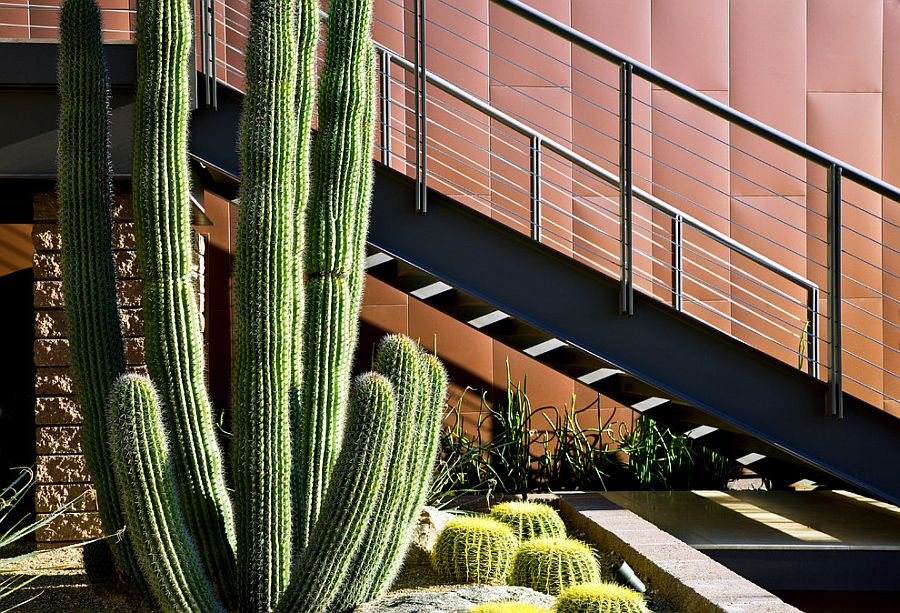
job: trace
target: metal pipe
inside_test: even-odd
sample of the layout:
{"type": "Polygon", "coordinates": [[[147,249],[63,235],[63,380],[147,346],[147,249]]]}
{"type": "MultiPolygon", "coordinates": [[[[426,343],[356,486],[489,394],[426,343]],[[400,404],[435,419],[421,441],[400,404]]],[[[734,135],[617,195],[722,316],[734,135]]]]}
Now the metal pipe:
{"type": "Polygon", "coordinates": [[[382,146],[381,157],[381,161],[385,166],[390,167],[392,161],[391,156],[391,136],[390,132],[391,98],[391,54],[387,49],[381,48],[379,50],[381,60],[381,90],[382,94],[381,101],[381,140],[382,146]]]}
{"type": "Polygon", "coordinates": [[[817,287],[812,287],[808,289],[808,331],[807,335],[808,351],[808,371],[811,376],[818,379],[820,375],[819,344],[820,340],[819,325],[819,309],[818,305],[819,297],[819,291],[817,287]]]}
{"type": "Polygon", "coordinates": [[[620,199],[620,260],[621,264],[620,313],[629,316],[633,315],[633,246],[632,241],[633,233],[632,226],[633,222],[632,159],[632,67],[625,61],[620,67],[620,165],[619,185],[620,199]]]}
{"type": "Polygon", "coordinates": [[[426,32],[426,19],[425,6],[426,0],[415,0],[415,39],[416,45],[415,60],[416,94],[416,188],[416,211],[420,213],[427,213],[427,93],[426,32]]]}
{"type": "Polygon", "coordinates": [[[652,83],[688,101],[721,118],[728,120],[768,141],[779,145],[802,157],[826,167],[841,166],[843,176],[888,198],[900,202],[900,189],[864,172],[728,106],[721,103],[627,56],[517,0],[489,0],[494,3],[562,38],[615,64],[630,63],[635,75],[652,83]]]}
{"type": "Polygon", "coordinates": [[[672,240],[673,244],[672,255],[672,305],[675,310],[681,312],[683,308],[683,218],[681,215],[677,215],[672,218],[672,240]]]}
{"type": "Polygon", "coordinates": [[[541,172],[541,167],[542,161],[541,154],[542,144],[540,136],[533,136],[530,140],[530,211],[531,233],[532,240],[540,242],[542,234],[542,206],[541,185],[542,181],[541,172]]]}
{"type": "Polygon", "coordinates": [[[828,255],[828,297],[830,325],[829,344],[830,361],[828,406],[827,413],[843,418],[842,367],[842,298],[841,294],[842,264],[842,166],[833,165],[828,168],[827,181],[827,206],[828,228],[827,233],[828,255]]]}

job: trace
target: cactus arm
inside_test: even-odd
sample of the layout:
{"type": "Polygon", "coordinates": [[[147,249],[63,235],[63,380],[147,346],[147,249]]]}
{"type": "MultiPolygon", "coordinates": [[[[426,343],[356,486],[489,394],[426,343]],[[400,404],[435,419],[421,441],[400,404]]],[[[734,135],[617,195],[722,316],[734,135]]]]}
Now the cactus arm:
{"type": "Polygon", "coordinates": [[[146,356],[150,377],[157,383],[166,427],[172,437],[173,465],[187,523],[215,583],[229,601],[234,582],[234,527],[208,395],[205,388],[203,342],[191,273],[192,258],[187,154],[188,86],[188,56],[192,42],[191,28],[192,12],[187,0],[141,0],[137,13],[138,83],[136,98],[135,137],[133,161],[133,189],[138,255],[144,285],[143,306],[146,341],[146,356]]]}
{"type": "Polygon", "coordinates": [[[296,464],[298,549],[303,548],[319,514],[334,463],[340,448],[342,424],[346,410],[353,344],[355,340],[359,302],[353,269],[361,264],[357,247],[360,218],[368,216],[370,197],[360,186],[371,182],[371,145],[374,123],[371,82],[373,78],[372,47],[369,31],[372,15],[372,0],[334,0],[329,7],[330,11],[325,66],[319,87],[319,131],[313,144],[311,189],[306,218],[308,240],[317,247],[305,249],[306,303],[303,333],[304,364],[301,403],[296,418],[302,426],[296,464]]]}
{"type": "Polygon", "coordinates": [[[190,612],[203,613],[225,611],[216,598],[200,557],[182,514],[157,398],[148,378],[136,375],[124,375],[115,382],[110,393],[108,409],[108,433],[113,451],[113,466],[136,556],[158,604],[164,611],[176,613],[190,612]]]}
{"type": "Polygon", "coordinates": [[[250,4],[251,23],[246,56],[247,88],[242,119],[242,183],[235,267],[236,277],[241,280],[235,289],[237,359],[234,371],[234,450],[239,602],[242,611],[269,611],[288,584],[291,565],[291,463],[289,393],[291,380],[292,310],[284,308],[295,299],[292,277],[293,243],[293,214],[296,182],[296,117],[294,105],[297,62],[293,3],[289,0],[252,0],[250,4]]]}
{"type": "Polygon", "coordinates": [[[405,498],[390,504],[404,505],[397,523],[397,530],[395,543],[381,562],[380,568],[374,575],[374,581],[363,597],[368,600],[381,596],[390,588],[401,568],[410,544],[413,530],[429,493],[438,451],[439,438],[447,387],[447,373],[437,356],[424,354],[423,361],[424,394],[414,427],[418,432],[418,446],[415,450],[409,474],[412,480],[411,490],[405,498]]]}
{"type": "Polygon", "coordinates": [[[333,480],[322,507],[323,521],[318,522],[310,537],[309,544],[294,570],[290,587],[281,602],[278,610],[285,613],[297,611],[308,613],[344,610],[335,606],[335,600],[354,555],[363,544],[370,518],[374,515],[379,499],[379,494],[388,478],[388,459],[394,447],[396,402],[391,383],[384,377],[375,373],[367,373],[356,379],[349,410],[346,439],[338,459],[333,480]]]}
{"type": "MultiPolygon", "coordinates": [[[[293,269],[292,339],[290,405],[291,446],[294,451],[302,449],[300,416],[301,390],[303,378],[303,337],[302,333],[305,309],[303,259],[305,220],[310,187],[310,167],[309,163],[312,135],[312,122],[315,99],[317,68],[317,55],[320,17],[318,0],[297,0],[298,68],[296,94],[297,116],[297,184],[293,220],[294,238],[292,263],[293,269]]],[[[293,559],[299,558],[306,539],[305,531],[294,527],[293,532],[293,559]]],[[[295,462],[292,466],[291,477],[291,492],[301,491],[300,464],[295,462]]],[[[292,496],[292,517],[301,517],[301,496],[292,496]]]]}
{"type": "Polygon", "coordinates": [[[390,379],[397,393],[396,438],[388,469],[391,478],[387,483],[370,524],[366,547],[359,550],[348,573],[338,601],[343,609],[349,609],[376,597],[392,583],[405,555],[414,524],[424,500],[419,500],[423,481],[429,481],[434,454],[430,447],[439,426],[440,406],[444,396],[445,377],[439,363],[426,357],[416,342],[402,335],[389,335],[380,342],[376,356],[376,369],[390,379]]]}
{"type": "MultiPolygon", "coordinates": [[[[100,11],[94,0],[66,0],[61,12],[58,78],[61,101],[58,160],[61,216],[63,287],[73,370],[83,414],[82,439],[86,459],[98,497],[101,520],[106,534],[117,533],[125,523],[116,489],[106,437],[106,401],[112,382],[126,370],[117,299],[116,276],[112,250],[112,238],[109,124],[109,79],[102,42],[100,11]]],[[[126,544],[112,546],[117,567],[140,586],[142,582],[136,561],[126,544]]]]}

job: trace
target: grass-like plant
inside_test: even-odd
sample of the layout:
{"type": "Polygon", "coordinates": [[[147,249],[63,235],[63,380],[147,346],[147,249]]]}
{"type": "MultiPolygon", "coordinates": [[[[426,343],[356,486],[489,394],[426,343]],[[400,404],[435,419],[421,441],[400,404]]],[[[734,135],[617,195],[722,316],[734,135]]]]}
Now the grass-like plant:
{"type": "Polygon", "coordinates": [[[562,538],[566,535],[565,525],[557,512],[547,504],[527,501],[510,501],[494,505],[490,511],[491,518],[510,526],[513,530],[520,542],[524,542],[542,538],[562,538]]]}
{"type": "Polygon", "coordinates": [[[589,546],[577,540],[560,538],[533,540],[522,544],[515,556],[509,578],[510,584],[528,587],[547,594],[556,595],[570,586],[582,584],[599,582],[601,578],[600,568],[592,550],[589,546]]]}
{"type": "Polygon", "coordinates": [[[504,524],[483,516],[462,516],[450,521],[439,533],[432,552],[432,561],[435,571],[445,580],[456,583],[475,583],[498,584],[504,583],[519,544],[511,528],[504,524]]]}
{"type": "Polygon", "coordinates": [[[513,601],[499,601],[480,604],[469,610],[469,613],[551,613],[552,609],[528,603],[513,601]]]}
{"type": "Polygon", "coordinates": [[[555,609],[556,613],[649,613],[649,609],[643,595],[626,587],[611,583],[595,583],[574,586],[565,590],[559,595],[555,609]]]}
{"type": "MultiPolygon", "coordinates": [[[[22,468],[14,480],[0,491],[0,607],[5,612],[26,605],[39,597],[40,593],[20,601],[11,607],[5,608],[10,599],[27,586],[41,577],[41,573],[22,576],[9,569],[15,565],[40,556],[46,552],[28,548],[24,541],[31,535],[54,522],[63,514],[70,510],[84,498],[86,494],[81,494],[35,522],[27,522],[25,516],[18,519],[13,519],[14,512],[34,486],[34,471],[30,468],[22,468]]],[[[65,546],[60,549],[80,548],[83,542],[65,546]]],[[[88,543],[99,542],[98,538],[88,543]]]]}

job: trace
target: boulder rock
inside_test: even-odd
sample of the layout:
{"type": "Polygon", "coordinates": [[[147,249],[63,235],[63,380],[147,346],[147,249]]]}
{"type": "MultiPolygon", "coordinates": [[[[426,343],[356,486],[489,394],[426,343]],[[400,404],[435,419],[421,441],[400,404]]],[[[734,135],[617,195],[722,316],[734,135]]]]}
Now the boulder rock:
{"type": "Polygon", "coordinates": [[[410,545],[405,562],[406,567],[430,566],[430,555],[438,534],[453,517],[453,515],[435,508],[426,506],[422,510],[419,520],[413,531],[410,545]]]}
{"type": "Polygon", "coordinates": [[[380,599],[364,605],[356,609],[356,613],[466,613],[477,604],[505,600],[515,600],[548,607],[552,607],[555,602],[555,598],[524,587],[476,585],[448,589],[440,591],[425,591],[388,595],[380,599]]]}

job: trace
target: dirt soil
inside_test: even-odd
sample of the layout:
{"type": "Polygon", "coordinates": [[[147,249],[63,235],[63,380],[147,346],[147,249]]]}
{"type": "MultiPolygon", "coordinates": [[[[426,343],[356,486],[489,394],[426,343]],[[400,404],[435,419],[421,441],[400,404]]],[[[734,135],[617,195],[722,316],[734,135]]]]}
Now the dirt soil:
{"type": "Polygon", "coordinates": [[[154,610],[144,604],[109,590],[98,590],[89,585],[84,569],[80,549],[48,549],[40,554],[21,562],[5,566],[3,580],[8,578],[30,580],[29,584],[0,602],[0,610],[5,610],[21,603],[26,603],[14,609],[15,613],[101,613],[148,612],[154,610]]]}

